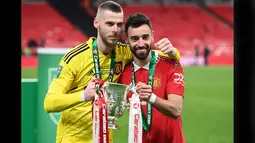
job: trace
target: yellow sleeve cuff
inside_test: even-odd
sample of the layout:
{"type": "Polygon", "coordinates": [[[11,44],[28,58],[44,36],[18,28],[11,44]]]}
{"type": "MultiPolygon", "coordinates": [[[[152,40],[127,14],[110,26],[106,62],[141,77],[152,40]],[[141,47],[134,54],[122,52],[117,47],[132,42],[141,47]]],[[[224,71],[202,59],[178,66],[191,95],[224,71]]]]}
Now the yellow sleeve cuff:
{"type": "Polygon", "coordinates": [[[180,54],[177,48],[174,47],[174,52],[170,55],[170,59],[176,59],[179,63],[180,61],[180,54]]]}

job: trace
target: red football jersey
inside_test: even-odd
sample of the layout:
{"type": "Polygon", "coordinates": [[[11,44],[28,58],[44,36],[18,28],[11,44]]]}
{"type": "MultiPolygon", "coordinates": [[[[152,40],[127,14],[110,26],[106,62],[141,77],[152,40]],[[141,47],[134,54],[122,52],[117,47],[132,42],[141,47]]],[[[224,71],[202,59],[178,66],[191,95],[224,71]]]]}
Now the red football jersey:
{"type": "MultiPolygon", "coordinates": [[[[176,61],[165,59],[161,57],[158,60],[155,69],[154,76],[154,80],[153,93],[157,95],[157,96],[161,98],[166,99],[168,94],[176,94],[184,97],[184,82],[183,69],[181,65],[176,61]]],[[[185,143],[184,134],[183,135],[181,116],[175,119],[165,115],[157,110],[156,108],[152,108],[152,120],[151,127],[149,133],[149,141],[147,135],[148,137],[147,131],[143,130],[143,143],[185,143]]],[[[130,84],[132,80],[132,65],[128,65],[124,70],[119,80],[120,83],[125,84],[130,84]]],[[[135,73],[136,83],[141,82],[148,84],[148,69],[143,68],[139,68],[135,73]]],[[[143,112],[147,117],[146,110],[146,104],[142,103],[142,108],[143,112]]],[[[127,96],[131,97],[131,93],[127,96]]]]}

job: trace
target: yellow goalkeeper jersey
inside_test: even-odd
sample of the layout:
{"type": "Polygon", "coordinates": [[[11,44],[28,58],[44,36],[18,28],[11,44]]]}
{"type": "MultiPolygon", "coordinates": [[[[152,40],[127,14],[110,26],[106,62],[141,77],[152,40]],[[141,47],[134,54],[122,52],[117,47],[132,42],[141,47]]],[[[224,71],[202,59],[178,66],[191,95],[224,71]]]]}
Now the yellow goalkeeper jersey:
{"type": "MultiPolygon", "coordinates": [[[[92,143],[92,101],[86,102],[81,101],[81,93],[86,87],[88,83],[95,74],[93,58],[92,49],[92,44],[96,38],[92,37],[89,40],[75,47],[65,54],[59,63],[58,70],[57,74],[52,81],[45,97],[44,104],[44,108],[48,113],[53,112],[62,112],[61,116],[58,123],[57,130],[56,143],[92,143]]],[[[118,43],[114,48],[116,55],[116,61],[114,69],[114,74],[112,82],[117,82],[125,66],[130,62],[132,58],[132,54],[128,45],[122,43],[118,43]]],[[[108,81],[110,68],[111,58],[111,53],[107,55],[104,54],[99,51],[98,53],[99,57],[101,76],[102,80],[108,81]]],[[[111,143],[113,142],[112,134],[112,130],[109,130],[109,138],[111,143]]],[[[175,57],[170,57],[180,60],[180,56],[178,50],[175,57]]],[[[168,55],[156,50],[160,55],[167,56],[169,57],[168,55]]]]}

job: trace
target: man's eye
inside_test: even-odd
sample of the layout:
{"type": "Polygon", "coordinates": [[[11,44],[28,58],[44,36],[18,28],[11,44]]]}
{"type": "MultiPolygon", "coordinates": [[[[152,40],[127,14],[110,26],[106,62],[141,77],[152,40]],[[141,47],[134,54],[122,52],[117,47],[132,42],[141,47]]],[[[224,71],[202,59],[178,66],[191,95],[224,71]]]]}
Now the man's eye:
{"type": "Polygon", "coordinates": [[[142,36],[143,40],[147,40],[151,37],[148,35],[144,36],[142,36]]]}
{"type": "Polygon", "coordinates": [[[122,25],[122,23],[118,24],[117,25],[117,26],[122,28],[123,23],[122,25]]]}
{"type": "Polygon", "coordinates": [[[142,38],[145,40],[148,40],[149,38],[150,37],[146,36],[142,38]]]}
{"type": "Polygon", "coordinates": [[[113,26],[113,24],[111,23],[107,23],[108,26],[113,26]]]}
{"type": "Polygon", "coordinates": [[[136,37],[131,38],[132,41],[136,41],[140,38],[136,37]]]}

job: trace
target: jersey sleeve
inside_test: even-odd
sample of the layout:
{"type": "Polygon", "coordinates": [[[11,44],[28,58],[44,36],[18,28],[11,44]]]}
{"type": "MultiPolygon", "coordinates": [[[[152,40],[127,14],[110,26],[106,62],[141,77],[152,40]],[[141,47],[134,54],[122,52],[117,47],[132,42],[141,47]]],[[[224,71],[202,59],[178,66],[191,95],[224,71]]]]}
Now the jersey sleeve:
{"type": "Polygon", "coordinates": [[[129,62],[132,60],[132,53],[128,44],[123,43],[119,42],[117,45],[120,50],[119,49],[120,53],[119,54],[123,57],[125,57],[123,58],[129,62]]]}
{"type": "Polygon", "coordinates": [[[166,93],[169,94],[176,94],[182,96],[184,96],[184,84],[185,84],[184,82],[183,69],[179,62],[176,61],[175,63],[172,63],[173,68],[169,68],[169,79],[166,86],[166,93]]]}
{"type": "Polygon", "coordinates": [[[56,75],[53,79],[50,85],[47,93],[44,100],[44,107],[47,112],[59,112],[69,108],[80,103],[81,92],[69,93],[67,92],[70,91],[71,85],[72,85],[76,75],[77,67],[75,63],[75,60],[67,64],[65,60],[65,58],[63,58],[59,63],[58,70],[56,75]]]}
{"type": "Polygon", "coordinates": [[[177,53],[175,55],[171,54],[166,54],[159,50],[155,50],[160,56],[167,57],[172,60],[178,60],[176,61],[180,62],[180,57],[181,59],[180,54],[177,48],[173,48],[175,49],[175,53],[177,53]]]}

